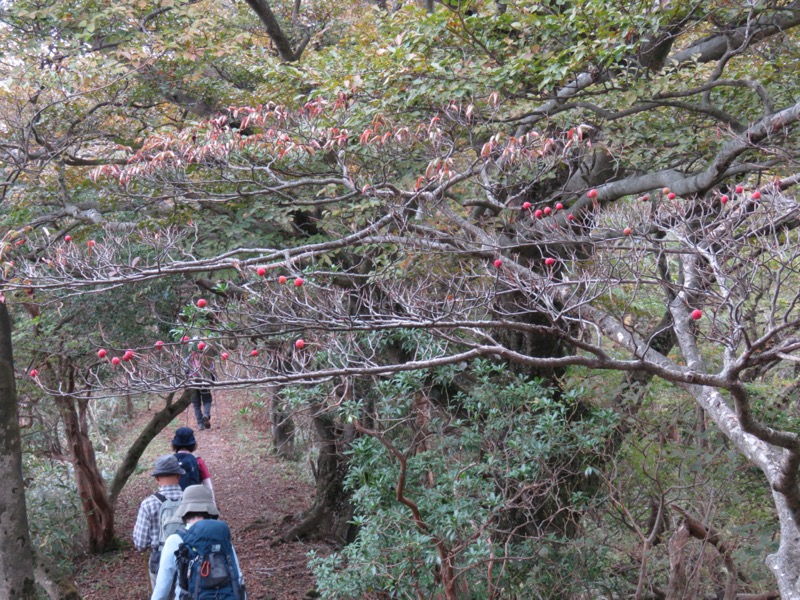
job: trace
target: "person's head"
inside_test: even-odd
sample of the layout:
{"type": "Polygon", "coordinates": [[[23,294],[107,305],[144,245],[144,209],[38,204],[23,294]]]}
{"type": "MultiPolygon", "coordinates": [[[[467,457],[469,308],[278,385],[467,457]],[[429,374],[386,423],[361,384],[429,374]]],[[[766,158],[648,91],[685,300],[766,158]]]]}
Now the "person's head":
{"type": "Polygon", "coordinates": [[[197,445],[193,430],[188,427],[181,427],[176,430],[175,435],[171,442],[172,447],[175,452],[182,450],[186,450],[190,452],[195,452],[197,445]]]}
{"type": "Polygon", "coordinates": [[[180,476],[184,474],[185,470],[178,463],[177,458],[173,455],[165,455],[157,458],[155,462],[155,468],[151,474],[155,479],[156,483],[161,486],[179,483],[180,476]]]}
{"type": "Polygon", "coordinates": [[[184,490],[180,505],[176,510],[175,516],[182,519],[184,523],[189,523],[197,520],[206,519],[216,519],[219,515],[219,511],[214,503],[212,494],[210,489],[203,485],[190,485],[184,490]]]}

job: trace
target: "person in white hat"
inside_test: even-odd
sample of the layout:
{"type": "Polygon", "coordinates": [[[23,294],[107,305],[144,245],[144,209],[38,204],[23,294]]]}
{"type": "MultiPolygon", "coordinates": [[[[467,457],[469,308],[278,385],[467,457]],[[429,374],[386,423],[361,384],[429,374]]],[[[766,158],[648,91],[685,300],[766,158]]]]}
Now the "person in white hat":
{"type": "MultiPolygon", "coordinates": [[[[192,528],[202,521],[210,520],[216,523],[216,528],[224,530],[229,544],[230,530],[223,521],[218,521],[219,511],[215,505],[211,491],[201,484],[188,486],[184,491],[180,505],[174,514],[183,520],[186,529],[169,536],[164,545],[158,570],[158,576],[152,593],[151,600],[168,600],[174,583],[178,577],[178,562],[176,554],[183,544],[185,539],[189,538],[192,528]]],[[[241,593],[237,596],[244,600],[244,580],[238,559],[232,545],[230,545],[231,558],[238,581],[234,581],[237,588],[241,593]]],[[[182,590],[180,585],[175,585],[175,600],[180,600],[182,594],[188,594],[187,590],[182,590]]]]}

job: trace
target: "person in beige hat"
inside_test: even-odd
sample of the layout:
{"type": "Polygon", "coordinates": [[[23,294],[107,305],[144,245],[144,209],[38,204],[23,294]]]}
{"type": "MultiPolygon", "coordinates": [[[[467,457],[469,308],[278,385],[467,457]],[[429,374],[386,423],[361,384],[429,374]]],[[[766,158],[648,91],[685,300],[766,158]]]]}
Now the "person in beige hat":
{"type": "Polygon", "coordinates": [[[174,455],[165,455],[157,458],[152,474],[158,487],[158,491],[146,498],[141,502],[133,532],[133,540],[134,546],[140,553],[149,548],[150,554],[148,565],[151,588],[155,585],[157,569],[159,563],[162,540],[162,510],[176,510],[178,502],[182,496],[182,491],[179,482],[180,478],[185,472],[174,455]]]}
{"type": "MultiPolygon", "coordinates": [[[[230,541],[230,530],[225,522],[218,519],[220,513],[214,501],[211,491],[203,484],[189,486],[184,490],[182,500],[174,515],[184,521],[185,529],[171,535],[165,541],[158,570],[158,576],[150,600],[169,600],[173,584],[177,580],[178,584],[175,588],[175,599],[178,600],[182,597],[189,597],[187,589],[182,589],[178,569],[177,553],[187,546],[201,547],[211,541],[213,546],[229,550],[229,556],[233,569],[230,586],[234,591],[231,596],[244,600],[245,596],[244,580],[235,551],[230,541]]],[[[215,590],[214,597],[227,598],[222,590],[215,590]]]]}

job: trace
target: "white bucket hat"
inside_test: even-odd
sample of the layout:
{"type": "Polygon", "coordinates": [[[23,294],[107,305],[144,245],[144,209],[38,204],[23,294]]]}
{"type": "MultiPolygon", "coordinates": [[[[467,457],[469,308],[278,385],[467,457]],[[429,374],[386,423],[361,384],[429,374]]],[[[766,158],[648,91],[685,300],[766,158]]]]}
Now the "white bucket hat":
{"type": "Polygon", "coordinates": [[[189,486],[183,491],[181,502],[175,513],[175,517],[182,518],[188,513],[206,513],[212,516],[217,516],[220,514],[214,503],[212,493],[206,486],[201,484],[189,486]]]}

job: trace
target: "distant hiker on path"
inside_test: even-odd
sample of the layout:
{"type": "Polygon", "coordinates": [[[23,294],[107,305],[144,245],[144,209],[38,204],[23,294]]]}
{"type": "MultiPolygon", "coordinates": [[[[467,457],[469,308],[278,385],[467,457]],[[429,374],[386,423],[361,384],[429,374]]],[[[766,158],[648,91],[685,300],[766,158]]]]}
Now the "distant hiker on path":
{"type": "Polygon", "coordinates": [[[169,520],[173,512],[178,508],[182,495],[182,491],[179,483],[180,477],[186,472],[180,466],[175,455],[165,455],[156,459],[154,470],[152,474],[159,489],[156,493],[147,497],[141,502],[133,532],[133,545],[140,552],[150,548],[150,556],[148,562],[151,590],[155,585],[161,550],[163,521],[169,520]]]}
{"type": "Polygon", "coordinates": [[[210,491],[200,484],[187,487],[175,515],[183,520],[186,528],[166,538],[158,571],[158,577],[150,600],[170,600],[172,582],[177,580],[175,600],[246,600],[244,581],[237,557],[231,541],[230,529],[224,521],[217,520],[219,512],[212,499],[210,491]]]}
{"type": "MultiPolygon", "coordinates": [[[[214,362],[207,345],[203,342],[195,343],[187,360],[186,375],[191,380],[197,380],[216,381],[216,376],[214,362]]],[[[198,430],[209,429],[210,427],[212,396],[210,386],[194,387],[192,401],[198,430]]]]}
{"type": "Polygon", "coordinates": [[[190,485],[202,484],[207,487],[212,493],[213,499],[213,488],[210,471],[202,458],[193,454],[197,447],[197,442],[192,429],[188,427],[181,427],[176,430],[171,443],[173,451],[181,467],[186,473],[180,477],[179,485],[183,491],[190,485]]]}

